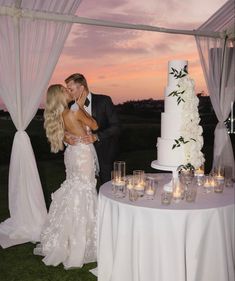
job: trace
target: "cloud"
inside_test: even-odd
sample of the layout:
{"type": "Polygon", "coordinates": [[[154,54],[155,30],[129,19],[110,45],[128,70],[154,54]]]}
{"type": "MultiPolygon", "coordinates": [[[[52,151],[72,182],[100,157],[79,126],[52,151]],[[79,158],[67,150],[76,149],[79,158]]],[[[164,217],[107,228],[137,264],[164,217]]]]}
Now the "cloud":
{"type": "Polygon", "coordinates": [[[93,18],[106,20],[110,20],[129,23],[143,23],[147,24],[151,19],[155,17],[155,15],[147,15],[146,17],[147,11],[143,8],[147,5],[142,3],[142,1],[134,0],[99,0],[98,5],[96,0],[87,0],[82,2],[78,9],[76,14],[80,16],[93,18]]]}
{"type": "MultiPolygon", "coordinates": [[[[82,59],[93,59],[99,56],[108,57],[114,55],[126,55],[131,56],[147,54],[151,48],[148,42],[141,39],[143,35],[143,31],[130,30],[126,29],[94,26],[76,24],[74,26],[63,51],[63,53],[72,57],[77,57],[78,53],[82,54],[82,59]]],[[[152,22],[155,16],[156,15],[150,15],[146,16],[146,12],[141,11],[141,6],[135,5],[140,1],[134,1],[104,0],[100,0],[98,5],[92,1],[83,1],[80,6],[77,13],[80,16],[89,17],[98,19],[109,20],[115,22],[120,22],[136,24],[147,24],[152,22]],[[114,7],[111,12],[110,7],[114,7]]]]}
{"type": "Polygon", "coordinates": [[[141,34],[137,31],[130,31],[122,29],[103,28],[87,26],[81,27],[74,31],[73,38],[69,43],[65,45],[63,53],[69,56],[76,57],[80,54],[82,59],[92,59],[100,57],[100,56],[107,57],[114,55],[124,54],[132,56],[138,54],[143,54],[148,53],[148,43],[142,42],[141,39],[141,34]]]}
{"type": "MultiPolygon", "coordinates": [[[[166,28],[191,30],[196,28],[202,24],[200,13],[206,14],[206,20],[211,10],[216,8],[209,3],[204,3],[203,8],[210,7],[209,12],[206,13],[204,8],[198,14],[198,5],[205,0],[197,0],[197,3],[191,0],[187,1],[169,0],[161,1],[149,0],[147,4],[137,0],[99,0],[98,5],[96,0],[87,0],[82,2],[78,10],[77,14],[81,16],[127,23],[152,25],[160,27],[162,26],[166,28]]],[[[160,51],[164,54],[175,50],[175,44],[178,45],[177,40],[171,38],[180,38],[175,35],[166,36],[169,34],[162,33],[162,35],[153,35],[153,32],[129,30],[124,29],[76,24],[75,24],[70,35],[63,51],[64,54],[74,58],[79,56],[79,60],[93,60],[100,57],[107,58],[111,56],[126,55],[132,57],[139,55],[148,55],[153,52],[160,51]]],[[[214,0],[216,7],[220,7],[224,0],[214,0]]]]}
{"type": "MultiPolygon", "coordinates": [[[[202,24],[202,13],[206,20],[212,12],[223,4],[226,0],[213,0],[214,5],[210,4],[212,0],[199,0],[195,1],[191,0],[186,1],[170,0],[159,1],[155,0],[148,0],[147,3],[139,0],[99,0],[99,3],[95,0],[82,1],[76,14],[80,16],[126,23],[151,25],[156,26],[177,29],[182,29],[191,30],[196,28],[202,24]],[[198,10],[198,8],[203,2],[203,9],[198,10]]],[[[157,48],[157,50],[161,49],[164,53],[173,50],[175,42],[168,43],[156,43],[152,40],[147,38],[153,38],[150,32],[147,37],[143,31],[139,31],[104,27],[75,24],[69,37],[64,49],[63,53],[74,58],[81,54],[80,59],[85,60],[96,59],[99,55],[104,58],[116,55],[127,55],[133,57],[137,55],[147,55],[157,48]]]]}

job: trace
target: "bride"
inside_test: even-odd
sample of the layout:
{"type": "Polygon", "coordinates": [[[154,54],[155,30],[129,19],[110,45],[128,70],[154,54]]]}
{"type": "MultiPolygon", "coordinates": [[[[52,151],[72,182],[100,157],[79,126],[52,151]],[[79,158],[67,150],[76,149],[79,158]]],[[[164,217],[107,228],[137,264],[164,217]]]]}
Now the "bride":
{"type": "Polygon", "coordinates": [[[71,99],[66,88],[58,84],[49,86],[47,93],[47,97],[44,114],[44,127],[46,131],[46,135],[50,143],[51,148],[51,152],[56,153],[64,148],[63,140],[66,134],[78,139],[77,145],[67,145],[64,155],[64,159],[66,170],[66,179],[57,191],[52,194],[52,201],[47,218],[42,230],[40,242],[34,250],[34,254],[40,255],[44,255],[43,262],[47,265],[51,265],[56,266],[62,262],[66,269],[73,267],[82,267],[84,263],[87,263],[96,261],[96,230],[97,208],[97,200],[95,170],[96,159],[93,144],[89,145],[79,142],[79,139],[86,135],[87,127],[93,130],[97,130],[97,123],[84,109],[85,96],[81,95],[77,102],[80,110],[74,111],[68,109],[68,103],[71,99]]]}

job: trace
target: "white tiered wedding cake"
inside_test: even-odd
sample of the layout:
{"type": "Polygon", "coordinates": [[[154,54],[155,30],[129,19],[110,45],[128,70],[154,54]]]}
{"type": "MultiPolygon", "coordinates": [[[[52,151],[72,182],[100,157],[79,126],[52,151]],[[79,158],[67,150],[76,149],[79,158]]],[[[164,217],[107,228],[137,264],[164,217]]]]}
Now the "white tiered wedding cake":
{"type": "Polygon", "coordinates": [[[183,60],[177,60],[168,62],[168,84],[165,90],[165,96],[164,111],[161,115],[161,137],[157,138],[158,165],[176,167],[189,164],[197,168],[204,163],[204,157],[201,151],[203,145],[202,128],[199,124],[200,120],[198,110],[198,98],[195,94],[194,86],[194,82],[188,75],[188,62],[183,60]]]}

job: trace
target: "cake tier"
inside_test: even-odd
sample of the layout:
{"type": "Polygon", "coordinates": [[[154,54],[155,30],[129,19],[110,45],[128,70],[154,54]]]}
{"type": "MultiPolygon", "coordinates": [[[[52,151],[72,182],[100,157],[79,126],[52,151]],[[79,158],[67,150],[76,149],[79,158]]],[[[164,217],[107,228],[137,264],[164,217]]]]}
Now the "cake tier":
{"type": "Polygon", "coordinates": [[[181,103],[177,104],[177,97],[175,96],[169,96],[169,94],[173,91],[172,88],[167,87],[165,90],[165,95],[164,108],[164,112],[174,112],[178,113],[181,112],[183,106],[183,102],[179,102],[181,103]]]}
{"type": "Polygon", "coordinates": [[[161,137],[164,139],[178,139],[181,135],[181,130],[182,122],[181,113],[169,112],[165,113],[164,111],[162,114],[161,112],[161,137]]]}
{"type": "Polygon", "coordinates": [[[173,60],[168,62],[168,84],[166,85],[174,87],[175,86],[178,84],[179,79],[177,79],[173,74],[169,74],[173,71],[173,69],[177,70],[178,73],[186,67],[184,66],[188,66],[188,61],[184,60],[173,60]]]}
{"type": "Polygon", "coordinates": [[[168,139],[158,138],[157,140],[158,162],[160,165],[171,166],[179,166],[183,164],[184,162],[184,150],[182,147],[178,147],[174,149],[172,149],[173,143],[174,145],[174,140],[172,139],[168,139]]]}

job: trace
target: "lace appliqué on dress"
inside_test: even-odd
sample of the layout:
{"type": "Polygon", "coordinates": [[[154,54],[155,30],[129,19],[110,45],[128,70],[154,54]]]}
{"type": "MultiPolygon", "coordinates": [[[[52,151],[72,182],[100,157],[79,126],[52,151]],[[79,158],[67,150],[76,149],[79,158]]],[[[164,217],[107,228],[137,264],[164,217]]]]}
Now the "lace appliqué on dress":
{"type": "Polygon", "coordinates": [[[73,147],[69,145],[66,149],[64,157],[66,170],[66,179],[57,191],[52,194],[52,201],[47,219],[41,235],[41,243],[35,248],[34,253],[45,256],[43,262],[47,265],[52,265],[56,266],[62,262],[66,268],[73,267],[81,267],[83,264],[96,261],[97,254],[96,252],[97,230],[96,226],[97,220],[97,198],[95,172],[95,161],[93,152],[89,145],[79,143],[73,147]]]}

